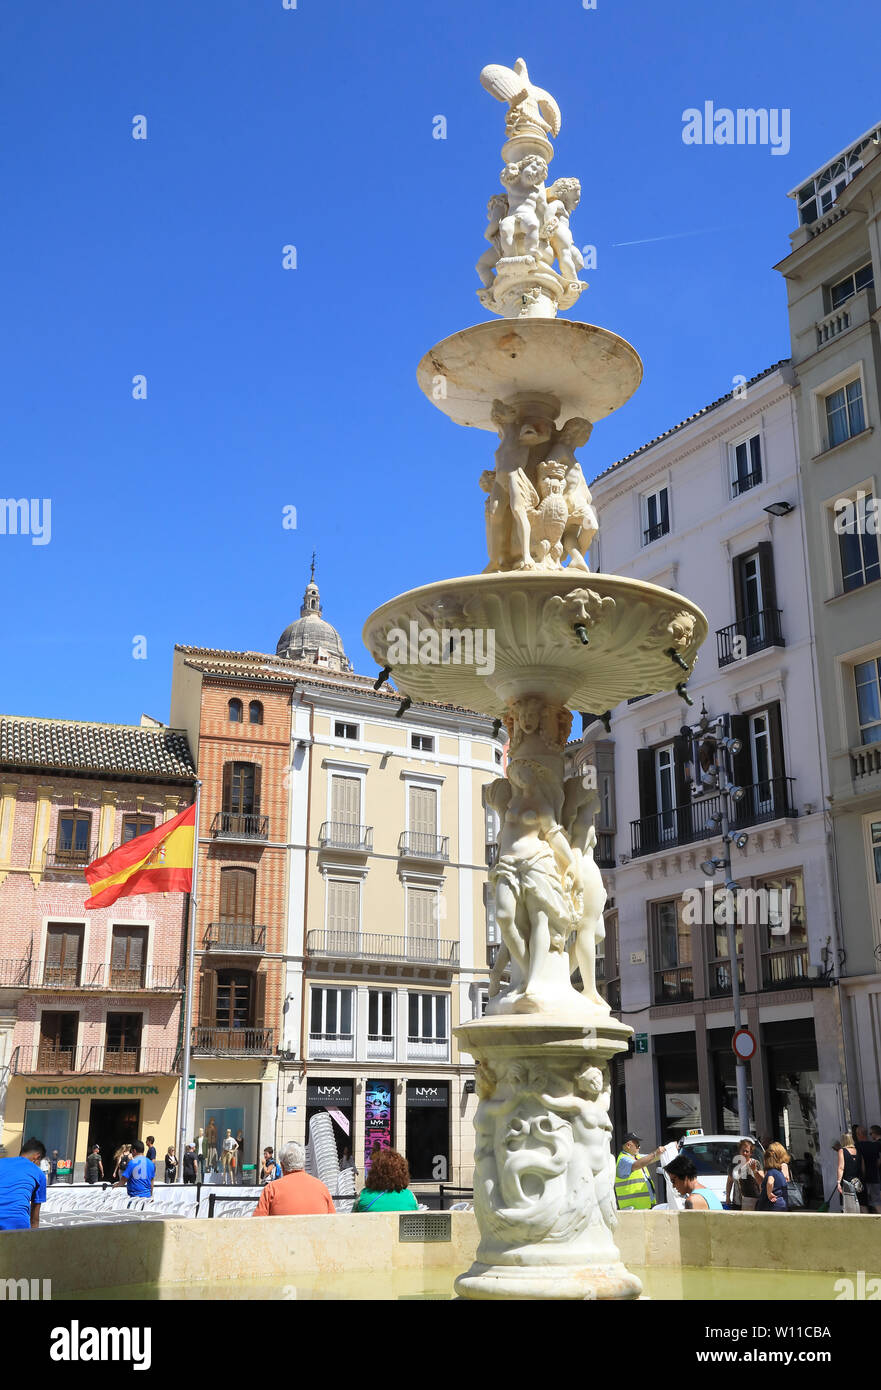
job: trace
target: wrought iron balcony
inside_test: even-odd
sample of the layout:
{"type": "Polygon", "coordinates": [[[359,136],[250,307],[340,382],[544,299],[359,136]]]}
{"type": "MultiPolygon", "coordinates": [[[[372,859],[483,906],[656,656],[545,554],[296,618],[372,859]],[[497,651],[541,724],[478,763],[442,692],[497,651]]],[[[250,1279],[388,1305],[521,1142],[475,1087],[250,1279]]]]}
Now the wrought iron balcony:
{"type": "Polygon", "coordinates": [[[445,862],[449,860],[449,837],[421,832],[405,831],[399,836],[398,852],[400,858],[417,859],[445,862]]]}
{"type": "MultiPolygon", "coordinates": [[[[721,814],[722,794],[714,794],[631,822],[632,858],[705,840],[719,834],[719,821],[714,818],[721,814]]],[[[741,799],[729,804],[731,830],[742,829],[761,823],[783,818],[795,818],[798,814],[794,804],[794,778],[774,777],[742,788],[744,794],[741,799]]]]}
{"type": "MultiPolygon", "coordinates": [[[[45,843],[43,858],[43,872],[69,872],[80,873],[89,864],[99,857],[98,840],[93,841],[88,847],[77,847],[71,842],[62,840],[45,843]]],[[[110,846],[108,852],[116,846],[110,846]]]]}
{"type": "MultiPolygon", "coordinates": [[[[708,963],[708,990],[710,998],[725,997],[732,995],[732,975],[730,959],[718,959],[708,963]]],[[[740,991],[744,992],[744,972],[742,956],[738,955],[738,979],[740,991]]]]}
{"type": "Polygon", "coordinates": [[[171,1074],[175,1071],[179,1054],[175,1048],[82,1046],[68,1047],[42,1041],[33,1046],[20,1047],[15,1050],[10,1061],[10,1072],[15,1075],[45,1075],[111,1073],[122,1074],[171,1074]]]}
{"type": "Polygon", "coordinates": [[[808,946],[801,946],[782,950],[773,950],[763,954],[763,988],[770,990],[803,987],[810,984],[808,973],[808,946]]]}
{"type": "Polygon", "coordinates": [[[765,609],[757,613],[750,614],[716,632],[718,666],[722,668],[736,661],[766,648],[785,645],[781,625],[782,609],[765,609]]]}
{"type": "Polygon", "coordinates": [[[206,948],[228,952],[260,954],[266,950],[266,926],[225,922],[212,922],[206,929],[204,944],[206,948]]]}
{"type": "Polygon", "coordinates": [[[596,847],[594,851],[594,860],[599,868],[612,869],[616,867],[615,844],[615,835],[607,832],[598,832],[596,847]]]}
{"type": "Polygon", "coordinates": [[[656,540],[669,533],[669,521],[660,521],[654,525],[643,530],[643,544],[647,545],[656,540]]]}
{"type": "Polygon", "coordinates": [[[319,831],[318,843],[320,849],[335,849],[365,854],[373,851],[373,827],[334,821],[327,821],[322,824],[319,831]]]}
{"type": "Polygon", "coordinates": [[[454,940],[365,933],[354,930],[317,929],[307,932],[306,949],[308,955],[319,956],[397,961],[456,967],[459,961],[459,942],[454,940]]]}
{"type": "Polygon", "coordinates": [[[248,814],[225,811],[215,813],[211,827],[211,835],[218,839],[243,840],[266,840],[268,836],[268,816],[256,814],[248,814]]]}
{"type": "Polygon", "coordinates": [[[746,474],[739,476],[733,480],[732,487],[732,497],[735,498],[743,494],[754,487],[760,485],[762,481],[762,473],[761,466],[746,474]]]}
{"type": "Polygon", "coordinates": [[[274,1029],[249,1027],[237,1028],[228,1028],[198,1025],[192,1029],[192,1049],[195,1054],[206,1055],[217,1055],[262,1056],[271,1055],[274,1050],[274,1029]]]}
{"type": "Polygon", "coordinates": [[[684,966],[655,971],[654,984],[654,1000],[656,1004],[691,1002],[694,997],[692,964],[684,966]]]}
{"type": "Polygon", "coordinates": [[[0,962],[0,986],[17,986],[41,990],[56,989],[71,991],[87,991],[106,990],[125,993],[140,991],[173,992],[182,990],[182,971],[180,966],[157,966],[134,968],[118,967],[102,962],[94,964],[77,962],[61,965],[53,962],[20,960],[0,962]]]}

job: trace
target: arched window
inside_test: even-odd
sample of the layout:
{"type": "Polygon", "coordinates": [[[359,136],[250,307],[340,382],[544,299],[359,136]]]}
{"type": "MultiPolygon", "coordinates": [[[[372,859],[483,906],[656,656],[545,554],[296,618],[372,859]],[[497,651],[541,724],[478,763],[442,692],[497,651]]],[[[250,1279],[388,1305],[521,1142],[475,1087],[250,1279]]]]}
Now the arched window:
{"type": "Polygon", "coordinates": [[[250,702],[249,707],[249,723],[260,725],[263,723],[263,707],[260,701],[255,700],[250,702]]]}
{"type": "Polygon", "coordinates": [[[241,700],[237,698],[233,698],[228,703],[228,718],[230,722],[243,722],[243,705],[241,700]]]}

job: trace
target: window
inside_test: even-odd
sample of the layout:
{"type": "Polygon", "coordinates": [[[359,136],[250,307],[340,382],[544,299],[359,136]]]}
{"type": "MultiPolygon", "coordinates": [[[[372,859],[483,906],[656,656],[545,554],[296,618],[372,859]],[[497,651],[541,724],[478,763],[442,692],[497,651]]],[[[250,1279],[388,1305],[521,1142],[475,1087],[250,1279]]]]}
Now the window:
{"type": "Polygon", "coordinates": [[[228,718],[229,722],[243,722],[243,704],[241,700],[237,698],[229,699],[228,706],[228,718]]]}
{"type": "Polygon", "coordinates": [[[357,724],[349,723],[340,721],[336,721],[334,725],[334,736],[337,738],[357,741],[358,737],[358,728],[357,724]]]}
{"type": "Polygon", "coordinates": [[[849,592],[881,578],[878,539],[876,531],[876,501],[872,494],[860,490],[840,519],[836,518],[835,528],[838,534],[839,554],[843,592],[849,592]]]}
{"type": "Polygon", "coordinates": [[[676,831],[674,758],[673,744],[655,750],[656,797],[659,816],[658,831],[660,840],[675,839],[676,831]]]}
{"type": "Polygon", "coordinates": [[[73,987],[80,985],[80,977],[85,929],[83,925],[50,923],[47,929],[46,950],[43,978],[43,984],[73,987]]]}
{"type": "Polygon", "coordinates": [[[866,288],[870,288],[874,285],[872,266],[870,262],[831,286],[829,290],[829,303],[830,311],[835,310],[855,294],[866,288]]]}
{"type": "Polygon", "coordinates": [[[263,725],[263,706],[260,701],[254,700],[249,703],[249,723],[255,725],[263,725]]]}
{"type": "Polygon", "coordinates": [[[215,1022],[218,1028],[228,1030],[246,1029],[252,1025],[253,973],[223,969],[217,972],[215,1022]]]}
{"type": "Polygon", "coordinates": [[[75,1060],[79,1014],[74,1012],[43,1011],[40,1021],[38,1064],[40,1071],[56,1071],[73,1070],[75,1060]]]}
{"type": "Polygon", "coordinates": [[[657,1003],[693,1000],[692,943],[690,927],[683,922],[681,914],[681,898],[651,904],[652,928],[652,952],[654,972],[654,998],[657,1003]]]}
{"type": "Polygon", "coordinates": [[[438,937],[438,895],[436,889],[410,887],[407,891],[407,939],[411,948],[425,942],[436,942],[438,937]]]}
{"type": "MultiPolygon", "coordinates": [[[[727,926],[725,922],[718,923],[714,921],[708,928],[709,939],[708,954],[709,994],[711,998],[732,994],[732,974],[728,943],[727,926]]],[[[744,990],[743,959],[743,930],[741,922],[734,922],[735,948],[738,964],[738,980],[740,989],[744,990]]]]}
{"type": "Polygon", "coordinates": [[[881,886],[881,820],[870,824],[869,831],[875,882],[881,886]]]}
{"type": "Polygon", "coordinates": [[[736,619],[734,629],[722,629],[723,639],[719,643],[720,666],[775,645],[783,645],[782,632],[777,603],[772,545],[763,541],[753,550],[734,557],[732,568],[736,619]],[[734,636],[743,640],[734,645],[734,636]]]}
{"type": "Polygon", "coordinates": [[[746,440],[738,443],[731,448],[733,473],[732,482],[732,496],[736,497],[762,483],[762,464],[760,435],[755,435],[746,440]]]}
{"type": "Polygon", "coordinates": [[[353,1035],[353,989],[322,988],[312,987],[311,994],[310,1034],[313,1039],[351,1039],[353,1035]]]}
{"type": "Polygon", "coordinates": [[[447,1040],[447,996],[437,993],[410,993],[408,997],[409,1012],[408,1023],[408,1037],[411,1042],[443,1042],[447,1040]]]}
{"type": "Polygon", "coordinates": [[[670,531],[668,489],[665,487],[646,495],[642,498],[643,516],[643,544],[646,545],[658,539],[670,531]]]}
{"type": "Polygon", "coordinates": [[[881,657],[872,659],[854,666],[854,677],[860,735],[860,741],[862,745],[881,742],[881,657]]]}
{"type": "Polygon", "coordinates": [[[435,747],[435,737],[416,733],[411,733],[410,745],[412,750],[427,752],[433,752],[435,747]]]}
{"type": "Polygon", "coordinates": [[[218,919],[221,923],[253,925],[255,911],[256,869],[229,867],[220,870],[220,895],[218,919]]]}
{"type": "Polygon", "coordinates": [[[361,780],[356,777],[333,775],[331,779],[331,793],[330,818],[333,826],[332,837],[335,843],[339,843],[356,845],[360,843],[361,803],[361,780]]]}
{"type": "Polygon", "coordinates": [[[90,860],[91,814],[72,811],[59,813],[57,829],[56,857],[58,861],[78,865],[86,865],[90,860]]]}
{"type": "Polygon", "coordinates": [[[223,777],[223,810],[234,815],[249,816],[259,815],[261,769],[252,763],[233,762],[224,764],[223,777]]]}
{"type": "Polygon", "coordinates": [[[750,746],[754,780],[754,808],[760,816],[773,812],[774,802],[774,789],[773,784],[774,772],[769,711],[762,711],[749,716],[750,746]]]}
{"type": "Polygon", "coordinates": [[[199,1025],[203,1037],[199,1045],[234,1051],[262,1051],[271,1042],[272,1030],[264,1031],[267,974],[240,969],[216,970],[208,967],[202,969],[199,997],[199,1025]]]}
{"type": "Polygon", "coordinates": [[[865,427],[861,382],[857,378],[824,398],[829,449],[864,431],[865,427]]]}
{"type": "Polygon", "coordinates": [[[386,990],[369,990],[368,995],[368,1041],[389,1041],[393,1039],[393,992],[386,990]]]}
{"type": "Polygon", "coordinates": [[[347,952],[356,948],[359,928],[361,886],[359,881],[327,879],[327,949],[332,950],[341,950],[347,952]]]}
{"type": "Polygon", "coordinates": [[[122,830],[122,843],[125,844],[155,828],[155,816],[128,815],[123,817],[122,830]]]}
{"type": "Polygon", "coordinates": [[[502,761],[502,751],[497,748],[494,751],[494,759],[497,764],[501,765],[502,761]]]}
{"type": "Polygon", "coordinates": [[[133,989],[143,987],[147,948],[147,927],[113,926],[112,933],[110,987],[114,989],[133,989]]]}
{"type": "Polygon", "coordinates": [[[408,794],[409,829],[412,848],[434,850],[437,833],[437,816],[438,800],[437,789],[430,787],[410,786],[408,794]]]}
{"type": "Polygon", "coordinates": [[[105,1071],[124,1072],[133,1073],[138,1071],[141,1044],[142,1026],[142,1015],[135,1013],[108,1013],[106,1021],[106,1036],[104,1066],[105,1071]]]}
{"type": "Polygon", "coordinates": [[[758,906],[757,915],[763,954],[763,986],[770,989],[807,983],[809,954],[802,870],[795,870],[774,877],[756,881],[758,906]]]}

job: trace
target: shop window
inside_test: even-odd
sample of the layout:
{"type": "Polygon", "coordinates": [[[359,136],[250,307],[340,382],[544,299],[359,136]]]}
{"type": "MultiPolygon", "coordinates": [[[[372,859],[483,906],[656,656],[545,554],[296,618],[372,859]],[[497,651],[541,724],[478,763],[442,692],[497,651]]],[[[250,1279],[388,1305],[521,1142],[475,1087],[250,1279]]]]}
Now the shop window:
{"type": "Polygon", "coordinates": [[[440,1182],[449,1180],[450,1124],[450,1099],[448,1082],[426,1080],[406,1083],[406,1156],[412,1179],[416,1181],[431,1181],[440,1182]]]}
{"type": "Polygon", "coordinates": [[[702,1128],[696,1052],[693,1035],[689,1040],[677,1034],[656,1036],[654,1041],[657,1064],[660,1110],[663,1131],[662,1138],[665,1143],[681,1138],[689,1128],[702,1128]]]}

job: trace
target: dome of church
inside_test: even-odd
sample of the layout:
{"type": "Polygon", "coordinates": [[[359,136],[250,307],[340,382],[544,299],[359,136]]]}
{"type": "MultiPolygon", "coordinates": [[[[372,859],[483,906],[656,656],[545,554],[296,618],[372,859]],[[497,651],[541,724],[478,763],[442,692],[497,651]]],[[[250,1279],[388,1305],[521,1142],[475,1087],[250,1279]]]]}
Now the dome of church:
{"type": "Polygon", "coordinates": [[[299,617],[284,630],[277,645],[276,654],[284,658],[316,665],[335,671],[351,671],[351,664],[345,654],[342,639],[334,627],[323,619],[319,590],[313,575],[306,587],[299,617]]]}

